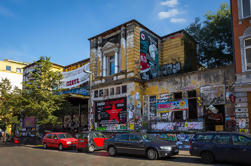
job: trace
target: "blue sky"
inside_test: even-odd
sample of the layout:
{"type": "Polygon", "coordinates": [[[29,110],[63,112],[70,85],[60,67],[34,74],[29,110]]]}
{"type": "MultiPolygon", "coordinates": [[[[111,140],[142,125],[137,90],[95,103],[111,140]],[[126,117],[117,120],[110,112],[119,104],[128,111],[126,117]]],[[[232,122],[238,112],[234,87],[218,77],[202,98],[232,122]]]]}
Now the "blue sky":
{"type": "Polygon", "coordinates": [[[27,62],[32,62],[38,60],[40,56],[50,56],[52,62],[62,65],[67,65],[84,59],[89,57],[89,38],[132,19],[135,19],[156,33],[161,36],[174,32],[187,27],[197,17],[203,18],[208,11],[217,11],[221,3],[225,2],[229,3],[229,0],[0,0],[0,60],[9,59],[27,62]]]}

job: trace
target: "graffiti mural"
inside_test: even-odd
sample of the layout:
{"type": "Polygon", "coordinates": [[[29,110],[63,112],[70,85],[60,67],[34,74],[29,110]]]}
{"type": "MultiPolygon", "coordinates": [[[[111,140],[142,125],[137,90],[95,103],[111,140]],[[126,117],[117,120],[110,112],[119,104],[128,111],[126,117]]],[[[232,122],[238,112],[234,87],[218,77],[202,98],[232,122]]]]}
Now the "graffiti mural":
{"type": "Polygon", "coordinates": [[[200,92],[201,92],[202,100],[204,105],[216,105],[225,104],[225,86],[223,85],[219,85],[221,86],[211,86],[201,87],[200,92]]]}
{"type": "Polygon", "coordinates": [[[95,103],[95,116],[97,127],[106,126],[108,125],[106,124],[125,124],[127,121],[127,109],[126,104],[127,99],[125,98],[118,98],[120,99],[115,99],[107,100],[95,103]]]}
{"type": "Polygon", "coordinates": [[[164,65],[161,66],[161,73],[163,76],[167,76],[170,75],[175,74],[181,71],[181,63],[179,62],[175,62],[177,63],[173,63],[164,65]]]}
{"type": "Polygon", "coordinates": [[[152,130],[155,131],[175,131],[173,130],[180,131],[197,130],[202,130],[203,128],[203,122],[158,122],[156,123],[151,125],[152,130]]]}
{"type": "Polygon", "coordinates": [[[140,34],[140,68],[141,78],[145,80],[149,80],[150,79],[155,78],[158,76],[159,62],[158,42],[158,39],[144,30],[141,29],[140,34]]]}
{"type": "Polygon", "coordinates": [[[173,111],[179,111],[188,110],[188,101],[189,100],[185,99],[174,101],[169,101],[163,102],[163,99],[161,99],[161,103],[159,100],[157,103],[157,109],[158,113],[161,113],[173,111]]]}

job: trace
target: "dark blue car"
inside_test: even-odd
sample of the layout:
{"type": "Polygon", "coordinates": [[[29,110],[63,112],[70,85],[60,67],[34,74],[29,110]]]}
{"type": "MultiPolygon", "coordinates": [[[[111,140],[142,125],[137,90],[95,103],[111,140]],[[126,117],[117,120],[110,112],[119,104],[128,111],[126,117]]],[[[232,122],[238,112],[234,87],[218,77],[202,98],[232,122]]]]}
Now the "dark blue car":
{"type": "Polygon", "coordinates": [[[148,157],[148,159],[153,160],[159,158],[169,157],[174,155],[178,155],[179,151],[179,150],[176,144],[171,142],[158,140],[155,138],[147,134],[131,133],[129,134],[124,134],[118,135],[110,139],[104,141],[104,147],[108,152],[110,156],[115,156],[115,155],[120,153],[127,154],[139,155],[143,155],[148,157]]]}
{"type": "Polygon", "coordinates": [[[238,163],[251,163],[251,137],[248,136],[243,134],[238,133],[220,132],[207,132],[205,133],[197,133],[192,139],[190,145],[190,154],[193,156],[200,156],[203,162],[206,163],[211,163],[215,161],[215,160],[220,161],[226,161],[238,163]]]}

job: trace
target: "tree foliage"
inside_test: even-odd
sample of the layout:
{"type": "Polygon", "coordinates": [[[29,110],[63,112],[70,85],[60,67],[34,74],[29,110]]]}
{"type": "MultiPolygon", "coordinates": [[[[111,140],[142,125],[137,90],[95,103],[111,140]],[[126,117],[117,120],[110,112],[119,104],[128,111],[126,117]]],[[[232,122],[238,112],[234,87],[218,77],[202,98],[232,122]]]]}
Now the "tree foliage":
{"type": "Polygon", "coordinates": [[[18,119],[20,115],[22,109],[21,105],[22,101],[21,90],[16,87],[14,88],[13,89],[10,82],[7,78],[0,80],[0,125],[3,126],[7,127],[7,126],[16,124],[19,122],[18,119]]]}
{"type": "Polygon", "coordinates": [[[54,115],[55,111],[61,110],[66,102],[63,95],[58,95],[57,90],[61,83],[62,76],[59,71],[53,71],[53,65],[50,61],[50,58],[46,57],[41,57],[39,61],[35,62],[34,66],[31,67],[32,70],[27,75],[28,80],[23,83],[23,100],[24,114],[30,116],[35,116],[38,124],[58,124],[58,117],[54,115]]]}
{"type": "Polygon", "coordinates": [[[207,68],[211,68],[231,64],[233,60],[232,39],[231,18],[231,14],[230,9],[227,3],[222,3],[219,9],[216,13],[208,12],[205,16],[205,21],[201,22],[199,18],[195,19],[194,23],[190,24],[186,31],[197,41],[198,45],[198,59],[200,64],[207,68]]]}

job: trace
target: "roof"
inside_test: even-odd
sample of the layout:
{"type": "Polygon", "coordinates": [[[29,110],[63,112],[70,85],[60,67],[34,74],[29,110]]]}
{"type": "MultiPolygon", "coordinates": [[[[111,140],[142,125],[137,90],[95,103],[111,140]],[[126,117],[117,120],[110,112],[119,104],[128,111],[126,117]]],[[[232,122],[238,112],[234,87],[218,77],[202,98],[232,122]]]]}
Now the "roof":
{"type": "Polygon", "coordinates": [[[161,39],[163,39],[170,36],[174,35],[178,33],[183,33],[185,34],[191,39],[195,42],[198,43],[193,39],[194,38],[190,36],[192,35],[190,35],[183,29],[180,30],[166,35],[161,37],[161,36],[158,35],[151,30],[149,29],[145,26],[137,21],[138,20],[133,19],[120,25],[110,29],[106,31],[94,36],[89,38],[88,40],[90,40],[96,38],[100,36],[105,36],[113,32],[121,29],[121,27],[126,26],[126,25],[131,23],[135,23],[139,25],[156,36],[161,39]]]}
{"type": "Polygon", "coordinates": [[[76,64],[84,63],[90,61],[90,58],[89,58],[82,60],[69,65],[68,65],[63,68],[69,68],[67,67],[78,65],[76,64]]]}
{"type": "MultiPolygon", "coordinates": [[[[32,66],[37,62],[39,61],[36,61],[32,63],[24,67],[24,68],[28,68],[32,66]]],[[[64,66],[54,63],[50,62],[55,66],[59,66],[58,67],[64,68],[64,66]]]]}
{"type": "Polygon", "coordinates": [[[121,29],[121,27],[126,26],[126,25],[131,23],[135,23],[139,25],[153,34],[158,37],[161,38],[161,37],[152,31],[142,24],[137,21],[138,20],[133,19],[120,25],[108,30],[104,32],[94,36],[88,39],[89,40],[93,39],[100,36],[105,36],[113,32],[121,29]]]}

